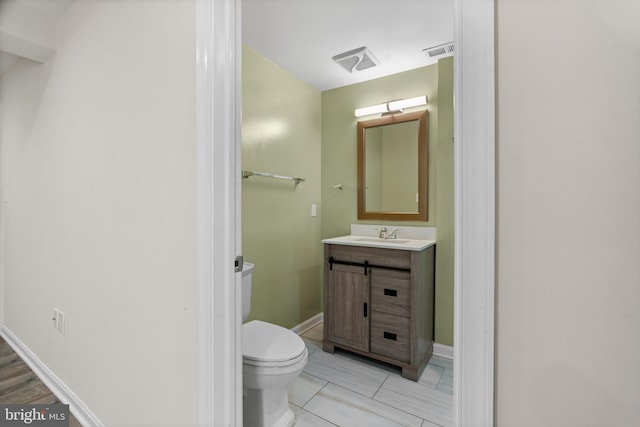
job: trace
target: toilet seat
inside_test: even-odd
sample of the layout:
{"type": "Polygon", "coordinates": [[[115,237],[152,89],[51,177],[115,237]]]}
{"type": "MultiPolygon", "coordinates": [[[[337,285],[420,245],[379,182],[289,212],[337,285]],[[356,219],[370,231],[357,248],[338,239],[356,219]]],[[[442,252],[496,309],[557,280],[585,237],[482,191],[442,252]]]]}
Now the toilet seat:
{"type": "Polygon", "coordinates": [[[272,324],[256,320],[247,323],[242,326],[242,343],[243,363],[249,365],[267,367],[282,367],[294,365],[306,358],[307,354],[306,347],[303,340],[295,333],[285,328],[272,324]]]}

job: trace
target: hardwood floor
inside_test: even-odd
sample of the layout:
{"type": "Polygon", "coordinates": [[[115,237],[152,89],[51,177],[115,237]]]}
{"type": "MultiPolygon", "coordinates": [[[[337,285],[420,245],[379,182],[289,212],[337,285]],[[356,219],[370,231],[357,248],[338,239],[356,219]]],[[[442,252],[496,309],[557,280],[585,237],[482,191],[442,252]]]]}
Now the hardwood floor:
{"type": "MultiPolygon", "coordinates": [[[[54,395],[19,356],[14,351],[1,336],[0,339],[0,403],[5,404],[45,404],[61,403],[58,398],[54,395]]],[[[81,425],[75,417],[71,414],[70,419],[70,427],[81,427],[81,425]]]]}

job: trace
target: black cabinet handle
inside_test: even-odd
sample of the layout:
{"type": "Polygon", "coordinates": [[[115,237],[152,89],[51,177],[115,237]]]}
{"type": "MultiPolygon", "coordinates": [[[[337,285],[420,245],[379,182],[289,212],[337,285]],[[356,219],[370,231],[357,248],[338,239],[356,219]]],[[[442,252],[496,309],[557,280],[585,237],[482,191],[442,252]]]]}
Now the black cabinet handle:
{"type": "Polygon", "coordinates": [[[383,335],[385,339],[389,339],[395,341],[397,340],[397,334],[388,332],[384,332],[383,335]]]}
{"type": "Polygon", "coordinates": [[[363,305],[364,317],[367,317],[368,315],[368,305],[365,301],[363,305]]]}
{"type": "Polygon", "coordinates": [[[397,290],[393,289],[389,289],[385,288],[384,291],[384,295],[386,296],[390,296],[397,297],[397,290]]]}

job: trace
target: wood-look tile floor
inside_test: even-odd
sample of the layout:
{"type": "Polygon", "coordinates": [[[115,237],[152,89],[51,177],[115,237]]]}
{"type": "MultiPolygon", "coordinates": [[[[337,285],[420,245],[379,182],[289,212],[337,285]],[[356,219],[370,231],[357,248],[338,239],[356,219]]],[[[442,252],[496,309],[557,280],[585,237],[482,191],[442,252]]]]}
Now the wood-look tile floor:
{"type": "Polygon", "coordinates": [[[451,426],[453,415],[452,389],[453,379],[452,360],[436,356],[432,356],[421,378],[416,382],[403,378],[400,373],[400,369],[349,353],[338,350],[333,354],[322,352],[322,324],[301,334],[309,351],[309,360],[303,372],[289,387],[289,401],[296,414],[296,427],[325,427],[329,426],[352,427],[376,427],[409,426],[422,427],[451,426]]]}
{"type": "MultiPolygon", "coordinates": [[[[5,404],[33,404],[44,405],[60,403],[59,399],[55,396],[6,342],[1,336],[0,338],[0,403],[5,404]]],[[[71,414],[70,419],[70,427],[81,427],[81,425],[75,417],[71,414]]]]}

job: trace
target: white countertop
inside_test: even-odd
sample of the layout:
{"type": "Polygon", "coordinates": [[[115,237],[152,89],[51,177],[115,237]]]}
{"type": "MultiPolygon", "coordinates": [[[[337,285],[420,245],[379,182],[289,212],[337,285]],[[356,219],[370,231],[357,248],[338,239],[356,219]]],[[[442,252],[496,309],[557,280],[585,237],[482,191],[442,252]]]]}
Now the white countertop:
{"type": "Polygon", "coordinates": [[[356,246],[372,247],[394,249],[401,250],[420,251],[436,244],[436,240],[407,239],[400,237],[397,239],[382,239],[377,237],[356,235],[346,235],[339,237],[331,238],[322,240],[321,242],[327,244],[334,244],[356,246]]]}

